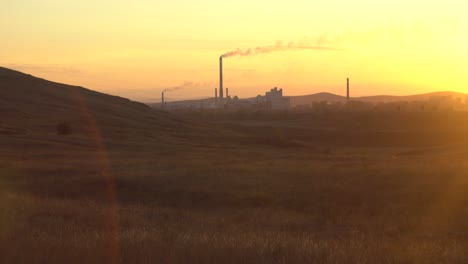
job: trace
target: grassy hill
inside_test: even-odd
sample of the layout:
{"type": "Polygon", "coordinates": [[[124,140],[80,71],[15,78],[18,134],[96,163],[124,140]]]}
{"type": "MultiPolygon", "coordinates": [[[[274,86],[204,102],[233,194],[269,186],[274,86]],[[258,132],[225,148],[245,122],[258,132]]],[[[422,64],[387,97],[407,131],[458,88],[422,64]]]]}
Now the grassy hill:
{"type": "Polygon", "coordinates": [[[81,87],[73,86],[52,82],[4,68],[0,68],[0,110],[2,114],[1,123],[3,127],[7,125],[14,129],[30,133],[40,131],[55,132],[56,125],[62,122],[68,123],[75,132],[83,133],[88,132],[95,124],[107,132],[116,131],[130,127],[137,128],[152,126],[156,129],[163,130],[171,127],[176,123],[162,111],[157,113],[145,104],[131,101],[127,99],[97,92],[81,87]]]}
{"type": "Polygon", "coordinates": [[[467,263],[468,233],[468,180],[466,173],[468,166],[468,113],[397,113],[248,113],[242,116],[235,113],[196,112],[171,114],[153,110],[139,103],[73,86],[58,84],[2,68],[0,81],[0,263],[288,263],[467,263]],[[71,133],[64,136],[55,130],[62,121],[71,125],[71,133]]]}

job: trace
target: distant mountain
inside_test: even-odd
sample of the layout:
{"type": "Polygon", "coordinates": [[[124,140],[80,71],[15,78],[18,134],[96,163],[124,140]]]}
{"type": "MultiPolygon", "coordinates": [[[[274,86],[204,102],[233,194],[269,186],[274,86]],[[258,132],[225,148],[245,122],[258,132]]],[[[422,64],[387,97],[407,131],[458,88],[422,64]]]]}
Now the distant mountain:
{"type": "Polygon", "coordinates": [[[437,92],[421,94],[404,96],[397,96],[385,95],[373,96],[357,97],[352,99],[355,100],[367,102],[372,102],[376,103],[378,102],[382,102],[389,103],[387,102],[408,101],[408,102],[415,101],[423,101],[428,100],[432,98],[443,97],[450,97],[454,99],[460,98],[464,103],[468,95],[463,93],[454,92],[448,91],[443,91],[441,92],[437,92]]]}
{"type": "MultiPolygon", "coordinates": [[[[468,94],[448,91],[441,92],[437,92],[422,94],[402,96],[383,95],[356,97],[349,98],[354,101],[357,101],[373,103],[385,103],[407,101],[405,102],[422,101],[444,97],[449,97],[453,99],[458,99],[462,102],[466,102],[468,98],[468,94]]],[[[343,103],[347,101],[346,96],[342,96],[325,92],[323,92],[314,94],[297,96],[285,96],[290,99],[291,105],[293,107],[304,105],[309,105],[315,102],[339,102],[343,103]]],[[[205,103],[212,102],[215,98],[204,98],[202,99],[196,99],[176,101],[166,102],[168,105],[175,106],[190,106],[198,107],[202,105],[202,101],[205,103]]],[[[154,108],[161,108],[160,102],[147,103],[154,108]]],[[[241,101],[252,101],[256,100],[256,96],[251,98],[240,98],[241,101]]]]}
{"type": "MultiPolygon", "coordinates": [[[[461,102],[465,102],[466,98],[468,98],[468,95],[463,93],[446,91],[442,92],[438,92],[422,94],[414,95],[403,96],[381,95],[373,96],[353,97],[349,98],[354,101],[359,101],[363,102],[376,103],[382,102],[383,103],[395,102],[404,101],[410,102],[415,101],[423,101],[444,97],[450,97],[454,99],[460,98],[461,102]]],[[[289,96],[292,106],[309,105],[315,102],[321,102],[325,101],[330,102],[346,102],[346,97],[333,94],[329,93],[317,93],[317,94],[298,96],[289,96]]]]}
{"type": "Polygon", "coordinates": [[[319,93],[310,95],[296,96],[289,96],[291,104],[291,106],[308,105],[309,105],[314,102],[321,102],[325,101],[330,102],[344,102],[346,101],[346,97],[337,95],[331,93],[327,93],[323,92],[324,93],[319,93]]]}

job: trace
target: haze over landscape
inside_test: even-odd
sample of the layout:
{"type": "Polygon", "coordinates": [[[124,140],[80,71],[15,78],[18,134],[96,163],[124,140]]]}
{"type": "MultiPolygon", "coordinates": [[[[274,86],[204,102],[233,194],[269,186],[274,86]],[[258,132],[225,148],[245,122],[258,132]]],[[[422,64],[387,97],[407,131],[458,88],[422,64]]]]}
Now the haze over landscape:
{"type": "Polygon", "coordinates": [[[281,3],[243,0],[227,3],[212,0],[192,1],[106,0],[98,1],[23,0],[3,2],[0,11],[0,209],[0,263],[250,263],[254,264],[315,263],[345,264],[352,263],[424,263],[437,264],[468,263],[468,88],[467,70],[468,22],[464,1],[450,0],[438,3],[399,0],[379,2],[369,0],[316,2],[296,0],[281,3]]]}
{"type": "Polygon", "coordinates": [[[77,84],[99,91],[144,101],[159,100],[161,90],[189,83],[185,89],[172,93],[174,99],[185,99],[211,96],[213,88],[217,86],[217,57],[232,50],[290,44],[330,47],[342,50],[297,50],[258,54],[254,56],[230,58],[225,63],[226,85],[242,98],[255,96],[274,86],[285,87],[288,96],[326,92],[343,95],[343,78],[352,77],[355,96],[390,94],[403,95],[442,91],[467,92],[468,82],[464,71],[467,67],[468,19],[465,14],[466,3],[461,0],[438,2],[417,0],[408,2],[402,0],[377,2],[368,0],[344,1],[337,0],[314,2],[299,0],[281,2],[240,0],[234,4],[211,0],[193,1],[186,0],[172,1],[89,1],[24,0],[3,2],[0,12],[0,31],[2,38],[0,45],[0,60],[4,66],[60,82],[77,84]]]}

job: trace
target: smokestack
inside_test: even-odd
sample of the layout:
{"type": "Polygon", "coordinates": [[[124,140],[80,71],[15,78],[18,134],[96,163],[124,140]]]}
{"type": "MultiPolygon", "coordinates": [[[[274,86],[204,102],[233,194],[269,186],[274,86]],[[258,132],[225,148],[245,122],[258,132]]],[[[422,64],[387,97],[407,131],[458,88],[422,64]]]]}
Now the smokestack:
{"type": "Polygon", "coordinates": [[[217,101],[218,97],[218,90],[219,89],[215,88],[215,101],[217,101]]]}
{"type": "Polygon", "coordinates": [[[349,78],[347,78],[347,101],[351,100],[350,99],[350,87],[349,78]]]}
{"type": "Polygon", "coordinates": [[[219,60],[220,74],[220,85],[219,89],[220,93],[220,97],[222,100],[224,96],[223,95],[223,56],[220,56],[219,60]]]}
{"type": "Polygon", "coordinates": [[[161,108],[164,109],[165,102],[164,93],[165,92],[162,92],[161,103],[161,108]]]}
{"type": "Polygon", "coordinates": [[[229,91],[227,87],[226,89],[226,98],[230,97],[229,96],[229,91]]]}

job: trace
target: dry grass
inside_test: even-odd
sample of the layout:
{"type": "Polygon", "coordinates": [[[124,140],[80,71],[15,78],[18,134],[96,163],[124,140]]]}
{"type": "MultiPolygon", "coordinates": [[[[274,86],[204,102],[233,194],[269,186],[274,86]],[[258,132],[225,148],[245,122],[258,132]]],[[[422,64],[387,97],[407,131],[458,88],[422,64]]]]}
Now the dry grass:
{"type": "MultiPolygon", "coordinates": [[[[209,121],[231,132],[220,134],[163,137],[157,134],[152,139],[128,133],[125,141],[106,138],[104,151],[94,148],[88,139],[77,135],[66,137],[42,137],[13,136],[1,151],[0,182],[0,263],[189,263],[466,263],[468,259],[468,181],[465,145],[457,145],[434,152],[430,148],[459,141],[455,136],[429,144],[438,132],[425,131],[428,141],[412,143],[405,139],[418,132],[416,125],[405,134],[400,130],[387,134],[379,134],[378,119],[363,122],[354,131],[365,129],[373,138],[359,138],[361,144],[345,144],[339,139],[315,140],[322,133],[310,130],[319,125],[317,116],[314,120],[300,118],[260,122],[256,130],[241,122],[209,121]],[[261,141],[252,140],[259,136],[258,131],[267,131],[269,125],[276,128],[261,141]],[[278,135],[285,135],[278,145],[273,139],[278,135]],[[385,141],[401,142],[389,147],[385,141]],[[293,147],[284,146],[289,142],[294,142],[293,147]]],[[[337,128],[331,135],[345,136],[349,129],[337,128]]],[[[321,118],[323,127],[334,122],[321,118]]]]}

